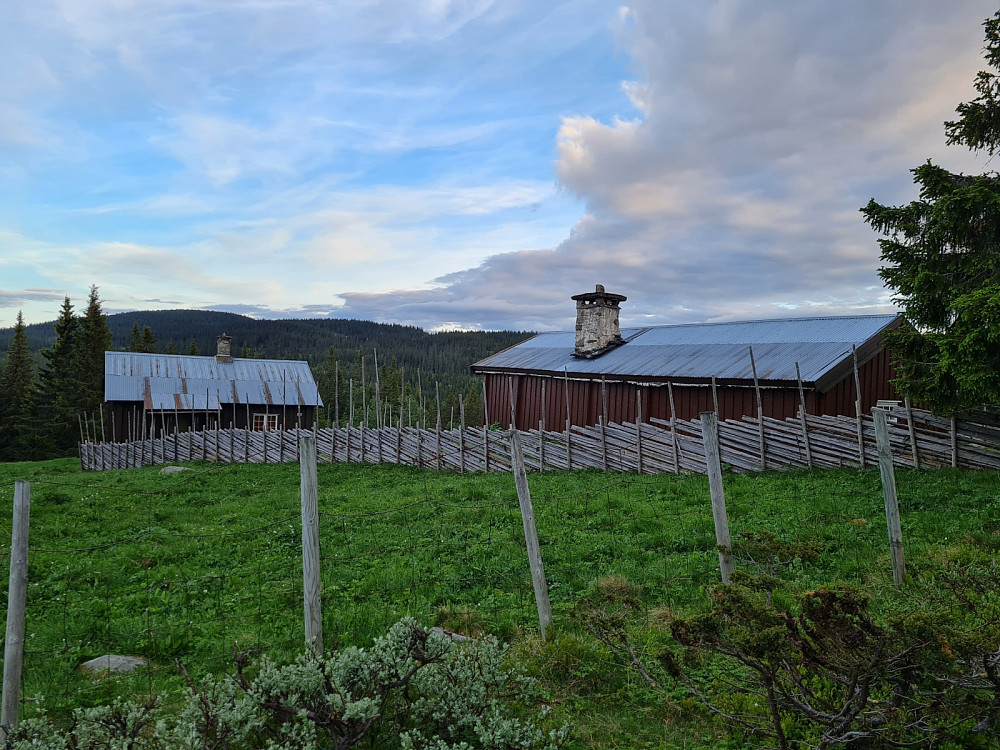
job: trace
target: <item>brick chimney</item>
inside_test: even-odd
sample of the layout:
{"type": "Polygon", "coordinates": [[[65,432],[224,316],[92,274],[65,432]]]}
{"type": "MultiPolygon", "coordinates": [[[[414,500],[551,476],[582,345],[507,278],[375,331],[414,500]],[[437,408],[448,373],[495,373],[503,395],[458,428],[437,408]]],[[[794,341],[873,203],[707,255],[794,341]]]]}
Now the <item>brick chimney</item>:
{"type": "Polygon", "coordinates": [[[572,297],[577,306],[575,349],[573,356],[586,359],[594,358],[624,343],[620,333],[619,322],[620,304],[628,298],[622,295],[606,293],[603,285],[597,284],[595,292],[576,295],[572,297]]]}
{"type": "Polygon", "coordinates": [[[231,349],[232,337],[223,333],[221,336],[217,337],[217,352],[215,357],[216,363],[232,363],[233,359],[231,355],[231,349]]]}

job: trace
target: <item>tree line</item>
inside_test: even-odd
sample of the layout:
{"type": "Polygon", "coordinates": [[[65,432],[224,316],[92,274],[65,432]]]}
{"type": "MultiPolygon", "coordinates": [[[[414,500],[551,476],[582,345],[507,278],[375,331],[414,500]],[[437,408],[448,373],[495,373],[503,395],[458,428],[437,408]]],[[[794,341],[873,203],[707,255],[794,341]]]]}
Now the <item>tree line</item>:
{"type": "Polygon", "coordinates": [[[41,364],[36,367],[29,345],[23,317],[19,312],[0,375],[0,461],[22,461],[74,454],[78,440],[80,414],[98,412],[104,401],[104,352],[111,348],[112,338],[96,287],[92,285],[85,311],[78,316],[69,297],[65,298],[58,317],[53,325],[55,336],[51,345],[40,351],[41,364]]]}
{"type": "Polygon", "coordinates": [[[236,338],[233,354],[238,357],[307,360],[311,365],[324,406],[318,416],[320,425],[417,426],[448,428],[462,423],[474,427],[482,423],[482,382],[469,374],[468,365],[532,335],[524,332],[465,332],[430,334],[416,327],[351,320],[255,320],[236,314],[191,310],[124,313],[106,316],[95,285],[83,313],[78,315],[67,296],[55,323],[26,325],[19,313],[15,328],[0,332],[0,347],[6,342],[6,355],[0,366],[0,461],[36,460],[76,454],[81,417],[98,415],[104,404],[104,352],[110,350],[165,354],[214,355],[217,336],[224,331],[236,338]]]}

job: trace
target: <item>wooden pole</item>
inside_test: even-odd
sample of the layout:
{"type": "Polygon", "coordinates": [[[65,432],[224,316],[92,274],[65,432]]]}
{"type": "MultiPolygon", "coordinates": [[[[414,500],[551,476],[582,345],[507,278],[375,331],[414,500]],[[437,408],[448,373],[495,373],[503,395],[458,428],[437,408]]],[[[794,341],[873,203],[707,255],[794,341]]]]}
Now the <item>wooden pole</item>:
{"type": "Polygon", "coordinates": [[[749,350],[757,407],[759,442],[759,450],[761,470],[766,470],[766,448],[763,413],[761,393],[752,346],[750,346],[749,350]]]}
{"type": "Polygon", "coordinates": [[[701,412],[700,416],[703,440],[712,506],[713,518],[719,555],[722,584],[728,585],[735,569],[728,524],[719,450],[716,415],[712,412],[701,412]]]}
{"type": "Polygon", "coordinates": [[[951,460],[951,468],[958,468],[958,441],[957,418],[954,414],[950,421],[951,460]]]}
{"type": "Polygon", "coordinates": [[[803,382],[801,376],[799,363],[796,361],[796,369],[798,388],[800,400],[800,420],[804,443],[807,464],[808,468],[812,468],[813,466],[807,416],[803,382]]]}
{"type": "Polygon", "coordinates": [[[376,427],[379,428],[383,427],[381,404],[380,385],[380,381],[377,354],[377,348],[373,348],[375,379],[375,397],[376,419],[376,427]]]}
{"type": "Polygon", "coordinates": [[[672,382],[668,382],[668,395],[670,411],[670,421],[673,469],[675,474],[680,474],[679,459],[679,451],[677,438],[676,417],[676,413],[672,382]]]}
{"type": "Polygon", "coordinates": [[[864,440],[862,410],[862,402],[858,362],[856,346],[852,346],[853,366],[856,395],[856,415],[857,435],[859,451],[859,464],[862,469],[866,466],[864,440]]]}
{"type": "Polygon", "coordinates": [[[519,433],[512,429],[510,435],[513,470],[520,508],[539,620],[542,640],[546,640],[546,632],[552,621],[552,615],[548,592],[536,529],[531,499],[526,475],[519,433]]]}
{"type": "Polygon", "coordinates": [[[439,382],[435,380],[436,412],[436,467],[439,471],[442,467],[441,431],[442,427],[441,407],[439,382]]]}
{"type": "MultiPolygon", "coordinates": [[[[362,423],[364,427],[368,427],[367,395],[365,361],[366,357],[362,356],[361,366],[361,376],[362,406],[363,416],[362,423]]],[[[364,447],[364,443],[362,441],[362,448],[364,447]]]]}
{"type": "Polygon", "coordinates": [[[484,465],[484,471],[488,473],[490,471],[489,450],[489,412],[487,396],[486,381],[484,377],[483,384],[483,413],[484,423],[483,427],[484,433],[484,445],[483,449],[484,465]]]}
{"type": "Polygon", "coordinates": [[[30,501],[30,483],[16,480],[14,497],[7,613],[2,695],[2,708],[0,712],[0,740],[6,742],[8,733],[16,728],[18,721],[21,678],[23,664],[28,564],[30,501]]]}
{"type": "Polygon", "coordinates": [[[906,414],[912,457],[914,467],[918,472],[920,469],[920,461],[919,457],[918,446],[912,412],[911,403],[909,397],[905,397],[904,401],[906,410],[906,414]]]}
{"type": "Polygon", "coordinates": [[[641,428],[642,418],[642,394],[641,387],[637,386],[636,395],[637,408],[636,419],[636,438],[637,460],[637,470],[639,474],[643,474],[643,449],[641,428]]]}
{"type": "Polygon", "coordinates": [[[340,412],[339,389],[339,360],[335,360],[335,377],[334,400],[334,428],[340,427],[340,412]]]}
{"type": "Polygon", "coordinates": [[[717,418],[720,418],[717,388],[716,377],[714,374],[711,378],[711,385],[713,404],[713,408],[717,418]]]}
{"type": "Polygon", "coordinates": [[[602,413],[600,420],[601,451],[602,461],[602,471],[608,472],[608,467],[607,436],[606,434],[607,424],[607,402],[606,379],[602,374],[601,383],[602,413]]]}
{"type": "Polygon", "coordinates": [[[464,441],[465,429],[465,421],[464,394],[459,394],[459,401],[460,422],[459,439],[459,473],[465,473],[465,445],[464,441]]]}
{"type": "Polygon", "coordinates": [[[318,653],[322,653],[322,623],[319,534],[317,460],[315,439],[311,436],[301,436],[298,441],[300,469],[303,575],[305,642],[318,653]]]}
{"type": "Polygon", "coordinates": [[[893,461],[886,412],[882,410],[875,410],[873,416],[885,506],[894,582],[900,586],[905,580],[905,566],[902,534],[893,465],[893,461]]]}
{"type": "Polygon", "coordinates": [[[566,469],[571,471],[572,467],[571,423],[569,386],[568,370],[564,366],[564,385],[566,416],[565,426],[566,432],[566,452],[567,456],[566,463],[566,469]]]}

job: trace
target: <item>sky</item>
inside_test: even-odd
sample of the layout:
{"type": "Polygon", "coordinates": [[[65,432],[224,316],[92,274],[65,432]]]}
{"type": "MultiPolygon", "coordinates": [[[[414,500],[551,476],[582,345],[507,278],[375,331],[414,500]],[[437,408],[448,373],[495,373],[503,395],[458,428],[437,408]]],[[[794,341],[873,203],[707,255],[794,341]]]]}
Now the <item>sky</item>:
{"type": "Polygon", "coordinates": [[[634,325],[891,312],[893,295],[880,282],[878,238],[858,211],[871,199],[897,205],[917,198],[910,170],[929,159],[957,173],[993,170],[985,155],[945,145],[943,125],[959,103],[974,98],[974,74],[984,68],[982,23],[998,6],[982,0],[633,0],[184,0],[13,0],[5,5],[0,40],[0,326],[54,320],[65,295],[81,310],[95,284],[107,312],[177,308],[223,310],[264,318],[347,317],[446,329],[570,329],[575,295],[600,285],[623,296],[621,324],[634,325]]]}

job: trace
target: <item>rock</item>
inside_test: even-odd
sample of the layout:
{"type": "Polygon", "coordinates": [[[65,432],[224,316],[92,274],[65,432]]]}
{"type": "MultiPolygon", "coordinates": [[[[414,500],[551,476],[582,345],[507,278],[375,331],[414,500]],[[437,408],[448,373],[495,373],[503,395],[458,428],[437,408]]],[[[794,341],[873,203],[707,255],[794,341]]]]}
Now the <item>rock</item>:
{"type": "Polygon", "coordinates": [[[475,639],[463,634],[447,629],[440,627],[433,627],[428,630],[431,633],[444,636],[455,642],[470,642],[475,640],[475,639]]]}
{"type": "Polygon", "coordinates": [[[114,674],[130,672],[140,667],[146,666],[147,660],[141,657],[108,654],[90,660],[81,664],[80,669],[84,671],[96,674],[103,673],[114,674]]]}
{"type": "Polygon", "coordinates": [[[176,474],[189,470],[189,467],[172,466],[168,466],[161,469],[159,473],[167,475],[176,474]]]}

